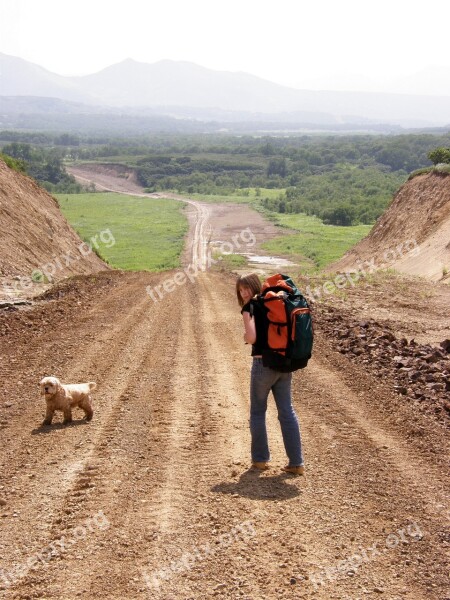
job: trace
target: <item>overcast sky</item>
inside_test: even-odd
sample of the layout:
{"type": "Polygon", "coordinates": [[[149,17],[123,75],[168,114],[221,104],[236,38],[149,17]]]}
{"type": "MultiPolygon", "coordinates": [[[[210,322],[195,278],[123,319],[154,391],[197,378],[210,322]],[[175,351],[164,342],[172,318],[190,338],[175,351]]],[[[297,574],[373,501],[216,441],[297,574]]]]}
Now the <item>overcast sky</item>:
{"type": "Polygon", "coordinates": [[[448,25],[450,16],[450,2],[446,0],[427,2],[412,0],[379,0],[375,3],[361,0],[140,0],[79,0],[72,2],[61,0],[0,0],[0,52],[21,57],[62,75],[81,75],[93,73],[128,58],[150,63],[163,59],[186,60],[214,70],[243,71],[282,84],[297,88],[384,91],[402,91],[399,87],[423,86],[420,71],[433,67],[439,67],[429,78],[427,89],[418,89],[417,93],[450,94],[450,61],[448,25]]]}

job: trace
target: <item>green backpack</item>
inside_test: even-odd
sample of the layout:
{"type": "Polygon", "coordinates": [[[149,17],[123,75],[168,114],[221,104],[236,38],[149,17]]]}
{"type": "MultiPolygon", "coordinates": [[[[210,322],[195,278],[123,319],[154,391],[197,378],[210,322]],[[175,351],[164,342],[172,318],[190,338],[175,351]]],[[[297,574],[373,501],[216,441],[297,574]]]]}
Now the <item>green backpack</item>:
{"type": "Polygon", "coordinates": [[[299,291],[290,277],[286,275],[277,274],[270,277],[263,283],[261,293],[256,300],[262,307],[267,329],[267,346],[262,353],[263,365],[281,372],[291,372],[306,367],[312,353],[314,332],[311,311],[306,299],[299,291]]]}

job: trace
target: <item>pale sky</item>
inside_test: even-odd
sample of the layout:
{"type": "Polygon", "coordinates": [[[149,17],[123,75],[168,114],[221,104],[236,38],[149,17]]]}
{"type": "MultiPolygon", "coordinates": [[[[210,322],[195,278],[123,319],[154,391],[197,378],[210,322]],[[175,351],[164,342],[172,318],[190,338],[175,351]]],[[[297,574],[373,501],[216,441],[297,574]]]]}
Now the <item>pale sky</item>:
{"type": "Polygon", "coordinates": [[[439,68],[421,93],[450,94],[450,53],[448,49],[450,1],[384,0],[369,3],[362,0],[114,0],[0,0],[0,52],[23,58],[61,75],[88,75],[127,58],[149,63],[163,59],[184,60],[215,70],[247,72],[280,84],[307,89],[337,89],[377,91],[399,91],[395,86],[421,86],[419,73],[424,69],[439,68]]]}

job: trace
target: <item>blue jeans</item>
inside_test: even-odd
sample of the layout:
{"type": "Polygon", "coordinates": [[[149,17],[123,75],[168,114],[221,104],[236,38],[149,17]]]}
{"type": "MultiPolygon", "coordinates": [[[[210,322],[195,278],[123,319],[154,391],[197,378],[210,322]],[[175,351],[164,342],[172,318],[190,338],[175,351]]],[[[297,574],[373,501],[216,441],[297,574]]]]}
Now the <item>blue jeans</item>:
{"type": "Polygon", "coordinates": [[[266,418],[267,402],[270,391],[272,391],[276,404],[285,448],[289,461],[289,466],[303,466],[304,462],[302,451],[301,437],[298,419],[291,402],[291,391],[292,373],[281,373],[263,366],[261,358],[254,358],[251,373],[250,396],[250,421],[252,462],[267,462],[270,458],[266,426],[266,418]]]}

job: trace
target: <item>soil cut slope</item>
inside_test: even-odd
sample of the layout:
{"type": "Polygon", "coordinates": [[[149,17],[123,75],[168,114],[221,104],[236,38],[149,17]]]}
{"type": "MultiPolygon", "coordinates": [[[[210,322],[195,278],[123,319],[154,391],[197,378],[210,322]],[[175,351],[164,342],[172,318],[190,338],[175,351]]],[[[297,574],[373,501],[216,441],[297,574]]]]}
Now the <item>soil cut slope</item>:
{"type": "Polygon", "coordinates": [[[109,268],[83,241],[64,218],[55,199],[31,179],[9,168],[4,162],[0,160],[0,277],[16,277],[23,276],[30,277],[35,270],[41,270],[50,279],[58,280],[74,274],[89,274],[109,268]]]}
{"type": "Polygon", "coordinates": [[[450,269],[450,176],[434,173],[429,173],[412,178],[400,188],[386,212],[381,216],[368,236],[346,253],[344,257],[329,267],[333,270],[344,271],[359,269],[359,265],[371,263],[375,268],[393,268],[404,273],[423,276],[433,281],[449,280],[447,273],[450,269]]]}

